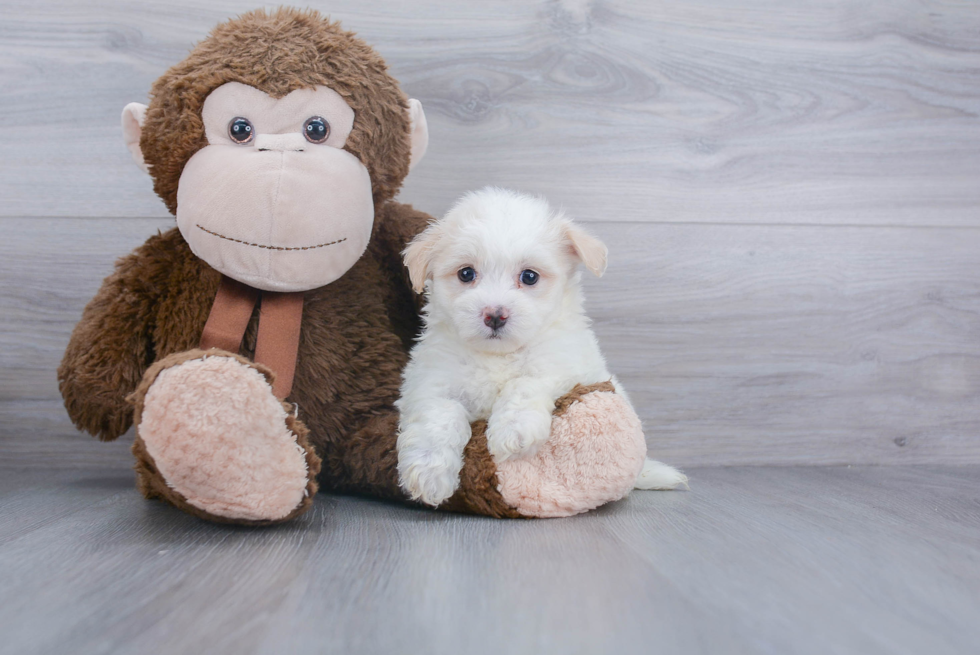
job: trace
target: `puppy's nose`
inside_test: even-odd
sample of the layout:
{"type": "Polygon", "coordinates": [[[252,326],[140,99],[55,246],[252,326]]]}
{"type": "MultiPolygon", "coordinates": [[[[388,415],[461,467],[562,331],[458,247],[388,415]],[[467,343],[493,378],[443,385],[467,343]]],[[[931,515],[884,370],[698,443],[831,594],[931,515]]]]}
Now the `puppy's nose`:
{"type": "Polygon", "coordinates": [[[484,323],[493,330],[498,330],[504,326],[508,318],[507,314],[501,310],[496,310],[492,312],[488,311],[484,312],[484,323]]]}

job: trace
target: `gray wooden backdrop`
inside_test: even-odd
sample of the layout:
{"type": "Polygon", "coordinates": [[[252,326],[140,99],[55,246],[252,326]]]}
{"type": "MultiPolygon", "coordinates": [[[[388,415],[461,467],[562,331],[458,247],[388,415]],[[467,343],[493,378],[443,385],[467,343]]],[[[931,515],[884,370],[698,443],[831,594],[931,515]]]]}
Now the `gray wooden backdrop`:
{"type": "MultiPolygon", "coordinates": [[[[438,216],[465,190],[494,183],[544,194],[607,241],[612,259],[607,276],[588,283],[589,308],[608,358],[638,403],[653,453],[676,464],[980,463],[980,3],[911,0],[599,2],[448,0],[311,2],[359,33],[385,56],[407,93],[423,101],[431,131],[430,153],[410,177],[400,198],[438,216]]],[[[99,445],[74,431],[61,408],[54,372],[72,327],[114,260],[172,221],[121,143],[119,112],[128,101],[145,101],[149,84],[219,21],[256,6],[253,2],[5,0],[0,2],[0,462],[27,465],[128,465],[127,444],[99,445]]]]}

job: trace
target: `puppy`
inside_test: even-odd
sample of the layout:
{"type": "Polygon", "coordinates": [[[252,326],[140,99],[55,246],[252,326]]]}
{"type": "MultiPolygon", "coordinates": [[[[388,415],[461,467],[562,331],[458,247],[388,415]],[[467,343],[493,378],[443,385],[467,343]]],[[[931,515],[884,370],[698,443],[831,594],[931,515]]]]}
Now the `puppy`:
{"type": "MultiPolygon", "coordinates": [[[[578,263],[600,277],[606,268],[607,247],[552,209],[541,199],[491,187],[464,196],[441,220],[433,223],[410,243],[403,254],[415,290],[428,289],[428,303],[424,311],[425,328],[406,366],[399,402],[400,422],[397,444],[400,485],[412,498],[437,507],[457,489],[464,447],[471,437],[471,421],[487,419],[487,447],[497,462],[533,452],[549,438],[555,401],[580,383],[585,385],[611,380],[619,394],[626,394],[608,370],[584,311],[578,263]]],[[[637,482],[637,488],[669,489],[686,482],[686,476],[666,465],[648,459],[637,482]]]]}

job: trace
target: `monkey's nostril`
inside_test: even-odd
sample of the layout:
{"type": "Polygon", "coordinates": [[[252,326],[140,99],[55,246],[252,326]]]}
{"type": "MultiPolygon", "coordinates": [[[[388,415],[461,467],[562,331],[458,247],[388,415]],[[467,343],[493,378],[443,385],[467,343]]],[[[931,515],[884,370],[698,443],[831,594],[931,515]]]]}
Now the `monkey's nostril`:
{"type": "Polygon", "coordinates": [[[493,330],[496,331],[505,325],[508,317],[501,312],[496,312],[492,313],[484,313],[484,323],[493,330]]]}
{"type": "Polygon", "coordinates": [[[262,151],[304,151],[309,145],[304,136],[298,133],[288,133],[286,134],[257,134],[254,138],[254,145],[257,150],[262,151]]]}

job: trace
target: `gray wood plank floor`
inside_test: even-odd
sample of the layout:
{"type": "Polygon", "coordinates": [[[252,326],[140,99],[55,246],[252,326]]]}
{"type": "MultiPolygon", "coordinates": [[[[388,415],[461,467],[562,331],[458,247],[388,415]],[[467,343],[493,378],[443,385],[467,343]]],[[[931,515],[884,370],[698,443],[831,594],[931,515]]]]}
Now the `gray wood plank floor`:
{"type": "Polygon", "coordinates": [[[3,468],[0,480],[0,653],[469,653],[804,653],[975,654],[980,633],[980,467],[695,468],[690,492],[641,492],[589,515],[562,520],[506,521],[434,513],[354,498],[319,495],[313,512],[295,523],[264,531],[214,526],[139,497],[126,470],[80,469],[51,472],[3,468]]]}

